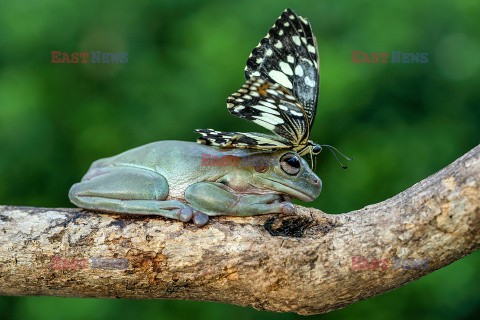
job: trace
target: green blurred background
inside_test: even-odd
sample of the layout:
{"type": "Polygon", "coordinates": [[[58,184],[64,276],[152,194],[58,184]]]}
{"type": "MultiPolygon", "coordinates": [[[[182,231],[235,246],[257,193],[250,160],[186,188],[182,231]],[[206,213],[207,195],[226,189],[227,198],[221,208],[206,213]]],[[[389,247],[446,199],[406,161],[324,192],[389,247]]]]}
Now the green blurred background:
{"type": "MultiPolygon", "coordinates": [[[[328,151],[319,155],[317,172],[325,184],[321,196],[311,205],[330,213],[347,212],[392,196],[447,165],[480,142],[480,21],[480,4],[479,0],[457,1],[363,1],[349,2],[308,0],[292,3],[284,0],[208,1],[183,0],[171,1],[2,1],[0,8],[0,204],[57,207],[71,207],[66,194],[70,185],[79,180],[93,161],[152,141],[173,139],[195,141],[194,128],[259,131],[259,127],[230,115],[225,106],[226,97],[244,84],[243,68],[249,54],[284,9],[289,7],[310,20],[318,40],[321,65],[321,84],[317,119],[311,136],[315,142],[333,144],[355,159],[348,170],[342,170],[328,151]],[[68,52],[128,52],[128,64],[51,64],[51,51],[68,52]],[[366,52],[429,52],[429,61],[425,64],[352,64],[351,51],[366,52]]],[[[311,317],[327,319],[396,319],[419,317],[425,319],[472,318],[480,312],[480,256],[477,252],[405,287],[331,313],[311,317]]],[[[222,304],[179,301],[145,301],[17,297],[2,297],[0,301],[0,319],[186,319],[194,316],[200,319],[292,319],[301,317],[293,314],[276,314],[222,304]]]]}

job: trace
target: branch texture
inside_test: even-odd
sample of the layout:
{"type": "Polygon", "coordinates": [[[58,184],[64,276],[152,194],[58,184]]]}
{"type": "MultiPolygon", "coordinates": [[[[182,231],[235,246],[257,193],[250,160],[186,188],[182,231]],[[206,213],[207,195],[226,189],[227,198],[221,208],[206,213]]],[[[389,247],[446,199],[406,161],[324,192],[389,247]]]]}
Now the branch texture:
{"type": "Polygon", "coordinates": [[[199,228],[192,225],[162,218],[103,214],[77,209],[58,209],[0,206],[0,294],[18,296],[41,295],[46,296],[145,299],[174,299],[223,302],[277,312],[294,312],[307,315],[328,312],[399,287],[447,265],[478,249],[480,245],[480,145],[447,167],[392,198],[347,214],[329,215],[316,209],[297,206],[298,216],[259,216],[248,218],[222,217],[212,218],[206,226],[199,228]]]}

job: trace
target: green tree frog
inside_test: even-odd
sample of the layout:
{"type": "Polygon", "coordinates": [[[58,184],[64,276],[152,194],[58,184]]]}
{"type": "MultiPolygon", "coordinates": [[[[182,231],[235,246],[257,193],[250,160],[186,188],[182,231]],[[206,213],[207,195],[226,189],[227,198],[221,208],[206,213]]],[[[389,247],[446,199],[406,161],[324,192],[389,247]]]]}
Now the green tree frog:
{"type": "Polygon", "coordinates": [[[74,184],[69,191],[69,197],[72,203],[82,208],[115,213],[145,215],[158,215],[186,222],[192,219],[195,225],[202,225],[208,222],[209,216],[225,215],[236,216],[247,216],[276,213],[295,214],[295,208],[291,202],[291,197],[306,201],[312,201],[319,196],[322,184],[320,179],[310,168],[306,161],[295,152],[282,150],[273,152],[234,148],[222,148],[181,141],[159,141],[132,149],[115,156],[95,161],[79,183],[74,184]]]}

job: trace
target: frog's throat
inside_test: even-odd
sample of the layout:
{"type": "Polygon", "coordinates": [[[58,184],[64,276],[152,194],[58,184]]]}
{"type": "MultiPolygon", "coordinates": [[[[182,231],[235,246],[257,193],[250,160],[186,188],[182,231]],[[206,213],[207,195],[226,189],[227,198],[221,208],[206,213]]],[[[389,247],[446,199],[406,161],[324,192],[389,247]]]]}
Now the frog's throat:
{"type": "MultiPolygon", "coordinates": [[[[288,193],[287,191],[279,192],[279,193],[288,195],[303,201],[309,202],[314,200],[315,199],[313,196],[301,191],[301,190],[293,188],[292,187],[278,181],[264,177],[261,178],[264,179],[271,181],[275,184],[280,185],[288,189],[288,193]]],[[[270,189],[276,191],[278,192],[278,190],[270,189]]],[[[276,186],[272,187],[275,188],[275,187],[276,186]]]]}

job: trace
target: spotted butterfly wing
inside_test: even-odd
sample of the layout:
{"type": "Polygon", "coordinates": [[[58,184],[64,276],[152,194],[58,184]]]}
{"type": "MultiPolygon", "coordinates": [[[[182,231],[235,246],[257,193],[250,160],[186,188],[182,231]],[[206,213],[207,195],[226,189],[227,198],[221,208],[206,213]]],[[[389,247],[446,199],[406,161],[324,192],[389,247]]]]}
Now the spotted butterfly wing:
{"type": "Polygon", "coordinates": [[[309,135],[309,127],[308,118],[302,106],[294,96],[280,84],[268,82],[260,78],[251,78],[235,93],[230,96],[227,100],[227,108],[232,114],[255,123],[274,132],[278,135],[290,141],[294,146],[303,145],[307,143],[309,135]]]}
{"type": "Polygon", "coordinates": [[[254,122],[272,131],[277,135],[268,135],[259,133],[223,132],[210,129],[200,129],[195,131],[203,135],[197,141],[206,144],[223,147],[234,147],[258,149],[291,149],[302,154],[306,153],[309,134],[308,118],[300,103],[281,84],[273,84],[259,78],[251,78],[235,93],[228,98],[227,105],[230,112],[239,117],[254,122]]]}
{"type": "Polygon", "coordinates": [[[270,82],[279,84],[290,91],[293,96],[299,101],[308,117],[310,129],[313,124],[316,112],[319,89],[319,62],[317,44],[310,25],[306,19],[297,15],[291,9],[286,9],[277,20],[268,33],[253,50],[247,61],[245,72],[245,78],[259,77],[270,82]]]}
{"type": "Polygon", "coordinates": [[[246,82],[239,90],[228,97],[227,102],[227,108],[233,115],[256,123],[276,133],[276,135],[267,135],[256,133],[224,132],[207,129],[195,130],[203,136],[198,138],[197,142],[224,147],[236,147],[258,149],[292,149],[302,155],[308,152],[309,148],[314,145],[309,139],[310,131],[316,111],[319,78],[318,71],[318,58],[316,42],[308,22],[304,18],[297,16],[291,9],[286,9],[278,19],[267,35],[251,53],[245,69],[246,82]]]}
{"type": "Polygon", "coordinates": [[[285,149],[291,149],[294,147],[291,141],[284,139],[284,138],[265,134],[253,132],[244,133],[240,132],[229,132],[217,131],[213,129],[198,129],[194,131],[200,134],[202,136],[197,139],[198,142],[207,145],[217,146],[225,148],[231,147],[232,148],[250,148],[262,150],[285,149]]]}

